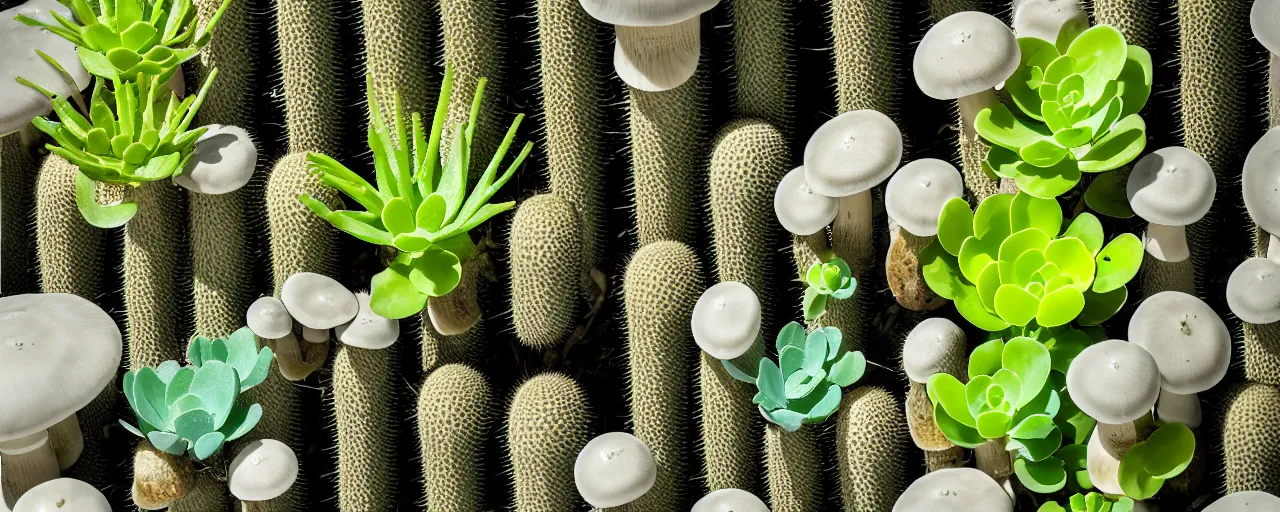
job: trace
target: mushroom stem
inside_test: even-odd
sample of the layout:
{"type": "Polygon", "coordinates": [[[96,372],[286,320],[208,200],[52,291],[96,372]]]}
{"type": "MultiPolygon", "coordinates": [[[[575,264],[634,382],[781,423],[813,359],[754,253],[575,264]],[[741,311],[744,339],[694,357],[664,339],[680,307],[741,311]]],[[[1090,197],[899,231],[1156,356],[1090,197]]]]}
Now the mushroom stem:
{"type": "Polygon", "coordinates": [[[1177,394],[1162,389],[1156,407],[1156,418],[1162,423],[1181,423],[1192,429],[1196,428],[1202,423],[1202,409],[1198,394],[1189,394],[1185,395],[1177,394]]]}
{"type": "Polygon", "coordinates": [[[12,508],[20,497],[31,489],[43,483],[61,477],[58,459],[49,440],[48,431],[41,431],[30,436],[0,443],[0,494],[5,506],[12,508]]]}
{"type": "Polygon", "coordinates": [[[836,255],[844,259],[855,275],[861,276],[871,263],[872,249],[872,194],[867,190],[839,199],[838,214],[832,225],[832,248],[836,255]]]}
{"type": "Polygon", "coordinates": [[[912,311],[927,311],[939,308],[948,302],[935,294],[925,283],[922,273],[922,263],[919,256],[922,251],[935,240],[936,236],[919,237],[913,234],[890,220],[890,247],[885,259],[885,269],[888,285],[893,295],[899,304],[912,311]]]}
{"type": "Polygon", "coordinates": [[[700,48],[700,16],[695,16],[689,19],[672,25],[639,27],[615,25],[617,44],[615,51],[615,69],[628,84],[641,90],[655,92],[669,90],[682,84],[690,78],[692,70],[696,69],[700,48]],[[692,62],[679,60],[692,57],[692,62]]]}
{"type": "Polygon", "coordinates": [[[1150,414],[1131,422],[1115,424],[1098,423],[1089,441],[1087,470],[1092,482],[1099,491],[1110,494],[1124,494],[1118,483],[1118,472],[1120,461],[1130,448],[1146,436],[1151,420],[1150,414]]]}
{"type": "Polygon", "coordinates": [[[1000,101],[994,89],[989,89],[972,95],[962,97],[957,100],[961,118],[961,127],[964,137],[969,140],[975,139],[977,135],[974,123],[977,115],[983,110],[999,103],[1000,101]]]}
{"type": "Polygon", "coordinates": [[[329,343],[300,343],[295,334],[291,332],[282,338],[274,340],[264,340],[265,344],[273,349],[281,375],[292,381],[298,381],[304,379],[322,366],[327,359],[329,350],[329,343]]]}
{"type": "Polygon", "coordinates": [[[427,308],[428,316],[433,326],[442,335],[451,336],[465,333],[477,324],[481,315],[481,310],[478,303],[476,282],[478,273],[475,258],[470,258],[462,264],[462,274],[458,285],[454,290],[442,297],[432,297],[428,302],[427,308]]]}
{"type": "Polygon", "coordinates": [[[1276,235],[1268,233],[1268,239],[1266,253],[1267,258],[1273,261],[1280,262],[1280,239],[1278,239],[1276,235]]]}
{"type": "Polygon", "coordinates": [[[329,329],[314,329],[304,326],[302,328],[302,336],[305,341],[315,344],[321,343],[325,343],[329,341],[329,329]]]}
{"type": "Polygon", "coordinates": [[[72,414],[48,429],[50,443],[58,459],[60,470],[66,470],[78,460],[84,448],[84,439],[76,413],[72,414]]]}
{"type": "Polygon", "coordinates": [[[978,469],[990,476],[998,482],[1004,482],[1013,472],[1011,454],[1005,449],[1003,440],[992,439],[979,446],[975,450],[975,462],[978,469]]]}
{"type": "Polygon", "coordinates": [[[1170,263],[1185,261],[1190,255],[1187,243],[1185,226],[1169,226],[1150,222],[1144,235],[1144,243],[1147,253],[1159,260],[1170,263]]]}

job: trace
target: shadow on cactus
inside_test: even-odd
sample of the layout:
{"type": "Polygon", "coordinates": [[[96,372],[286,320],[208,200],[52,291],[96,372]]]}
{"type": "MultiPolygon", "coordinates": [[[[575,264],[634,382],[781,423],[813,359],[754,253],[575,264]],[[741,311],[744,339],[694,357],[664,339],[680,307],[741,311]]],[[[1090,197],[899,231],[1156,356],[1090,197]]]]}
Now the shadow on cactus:
{"type": "Polygon", "coordinates": [[[1036,512],[1132,512],[1134,505],[1134,500],[1122,496],[1114,501],[1104,495],[1095,492],[1091,492],[1086,495],[1078,493],[1070,497],[1068,504],[1070,508],[1065,508],[1053,501],[1045,502],[1036,512]]]}
{"type": "Polygon", "coordinates": [[[1149,53],[1141,47],[1127,44],[1121,32],[1108,25],[1099,25],[1055,44],[1038,38],[1026,37],[1018,39],[1022,60],[1016,71],[1005,83],[1018,113],[1001,103],[981,111],[975,119],[975,130],[992,146],[983,169],[994,175],[1015,180],[1019,190],[1040,198],[1052,198],[1071,190],[1081,179],[1082,172],[1103,172],[1119,168],[1135,159],[1146,146],[1146,125],[1138,113],[1146,103],[1151,91],[1153,67],[1149,53]]]}
{"type": "Polygon", "coordinates": [[[1135,276],[1142,261],[1143,243],[1133,234],[1123,233],[1104,246],[1105,236],[1099,220],[1088,212],[1078,215],[1063,232],[1063,211],[1056,201],[1022,193],[990,195],[972,213],[964,200],[956,198],[945,204],[938,220],[938,238],[922,251],[923,275],[928,286],[940,296],[954,301],[959,312],[977,327],[994,332],[1017,326],[1057,327],[1075,321],[1081,325],[1096,325],[1114,315],[1128,298],[1126,283],[1135,276]]]}
{"type": "Polygon", "coordinates": [[[399,253],[386,269],[372,278],[370,307],[376,314],[398,320],[421,312],[429,298],[445,296],[459,284],[462,263],[475,249],[468,232],[494,216],[513,207],[514,202],[492,204],[487,201],[513,176],[533,148],[529,142],[501,176],[497,174],[524,116],[518,115],[471,193],[466,194],[473,136],[486,80],[478,83],[469,120],[458,127],[448,158],[440,158],[440,140],[446,119],[453,76],[452,67],[447,68],[429,137],[424,133],[420,115],[413,112],[408,132],[396,94],[393,124],[388,124],[373,93],[372,74],[367,77],[370,110],[369,145],[375,159],[376,187],[331,157],[311,152],[307,156],[311,171],[325,184],[337,189],[361,205],[365,211],[348,210],[332,211],[323,203],[303,193],[298,199],[335,227],[369,243],[395,248],[399,253]]]}
{"type": "Polygon", "coordinates": [[[226,442],[240,438],[256,426],[263,413],[260,403],[246,404],[242,398],[243,392],[265,381],[274,354],[269,347],[258,350],[257,339],[248,328],[241,328],[226,338],[213,339],[195,338],[189,346],[188,355],[191,365],[183,367],[176,361],[167,361],[154,368],[146,367],[124,374],[123,390],[127,400],[136,415],[137,427],[120,421],[128,431],[151,442],[157,449],[175,455],[186,454],[196,460],[204,460],[218,452],[226,442]]]}
{"type": "Polygon", "coordinates": [[[796,322],[790,322],[780,332],[776,341],[779,363],[761,357],[755,383],[759,391],[753,398],[765,419],[793,433],[804,424],[820,424],[832,415],[840,405],[843,387],[847,387],[858,381],[865,371],[866,360],[860,352],[842,350],[842,333],[834,327],[827,327],[805,334],[803,326],[796,322]]]}
{"type": "Polygon", "coordinates": [[[857,281],[850,268],[844,260],[839,258],[833,258],[825,263],[816,263],[809,268],[805,275],[806,289],[804,293],[803,305],[805,321],[812,321],[824,315],[829,299],[844,300],[852,297],[857,287],[857,281]]]}

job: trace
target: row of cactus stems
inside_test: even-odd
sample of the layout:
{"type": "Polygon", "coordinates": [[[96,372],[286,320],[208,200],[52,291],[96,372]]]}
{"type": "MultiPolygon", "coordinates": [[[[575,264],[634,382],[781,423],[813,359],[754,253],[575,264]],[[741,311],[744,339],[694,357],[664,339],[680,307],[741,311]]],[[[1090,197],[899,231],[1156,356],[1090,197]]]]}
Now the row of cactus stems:
{"type": "Polygon", "coordinates": [[[666,240],[693,243],[695,239],[694,230],[697,225],[695,207],[699,198],[695,191],[701,181],[700,174],[705,162],[707,131],[705,113],[707,94],[705,84],[708,64],[703,60],[694,76],[681,86],[663,92],[648,92],[629,87],[630,140],[635,216],[640,247],[655,241],[666,240]]]}
{"type": "Polygon", "coordinates": [[[33,205],[35,181],[39,163],[23,142],[21,132],[0,138],[0,194],[0,234],[5,242],[0,248],[0,292],[7,294],[27,293],[33,291],[34,284],[30,270],[34,264],[34,242],[29,235],[28,226],[33,205]]]}

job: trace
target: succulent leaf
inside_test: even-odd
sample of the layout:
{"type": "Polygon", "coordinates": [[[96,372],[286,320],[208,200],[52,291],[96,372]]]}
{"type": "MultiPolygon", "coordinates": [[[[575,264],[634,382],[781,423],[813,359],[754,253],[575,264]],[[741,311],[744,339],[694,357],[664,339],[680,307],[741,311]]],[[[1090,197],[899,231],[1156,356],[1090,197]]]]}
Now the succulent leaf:
{"type": "Polygon", "coordinates": [[[734,378],[754,384],[758,390],[752,402],[758,404],[763,417],[790,431],[798,429],[801,424],[822,423],[839,407],[842,396],[842,389],[858,381],[865,371],[866,358],[858,351],[844,351],[842,347],[842,333],[834,327],[825,327],[806,334],[803,327],[797,322],[790,322],[780,330],[775,342],[779,355],[778,364],[766,357],[759,360],[757,371],[754,377],[741,370],[731,361],[721,361],[734,378]]]}

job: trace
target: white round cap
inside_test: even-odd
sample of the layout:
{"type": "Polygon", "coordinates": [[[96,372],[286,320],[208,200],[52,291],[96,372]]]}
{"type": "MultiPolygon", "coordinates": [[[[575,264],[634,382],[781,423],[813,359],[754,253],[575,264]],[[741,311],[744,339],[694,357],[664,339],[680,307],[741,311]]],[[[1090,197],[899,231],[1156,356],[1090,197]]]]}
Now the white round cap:
{"type": "Polygon", "coordinates": [[[93,400],[114,379],[122,357],[122,339],[120,331],[110,316],[90,301],[72,294],[24,294],[0,298],[0,441],[6,441],[39,433],[75,413],[93,400]]]}
{"type": "Polygon", "coordinates": [[[700,59],[701,45],[700,21],[697,16],[673,25],[653,27],[643,27],[615,26],[614,68],[617,74],[627,85],[643,91],[658,92],[676,88],[688,81],[695,73],[700,59]]]}
{"type": "Polygon", "coordinates": [[[1089,27],[1089,19],[1077,0],[1020,0],[1014,4],[1012,19],[1012,27],[1018,38],[1033,37],[1056,43],[1060,31],[1065,27],[1076,32],[1081,32],[1089,27]]]}
{"type": "Polygon", "coordinates": [[[656,479],[656,463],[650,450],[641,440],[630,434],[622,432],[611,432],[595,437],[582,449],[575,462],[574,473],[576,486],[581,496],[592,506],[602,508],[621,506],[636,500],[651,489],[656,479]]]}
{"type": "Polygon", "coordinates": [[[1254,36],[1270,53],[1280,55],[1280,0],[1253,0],[1250,16],[1250,25],[1254,36]]]}
{"type": "Polygon", "coordinates": [[[191,157],[187,162],[181,174],[173,178],[174,183],[194,192],[212,195],[228,193],[239,189],[248,183],[256,168],[258,152],[254,143],[247,132],[240,127],[219,125],[208,125],[208,130],[198,138],[191,157]]]}
{"type": "Polygon", "coordinates": [[[952,321],[942,317],[933,317],[920,322],[908,335],[903,345],[903,366],[910,380],[919,383],[927,383],[930,377],[937,373],[946,372],[952,361],[961,360],[967,356],[967,342],[963,330],[952,321]]]}
{"type": "Polygon", "coordinates": [[[838,212],[838,200],[815,193],[805,180],[805,168],[800,166],[787,173],[780,182],[775,192],[774,203],[775,213],[780,223],[787,231],[796,235],[805,236],[817,233],[833,222],[838,212]]]}
{"type": "Polygon", "coordinates": [[[1148,222],[1171,226],[1185,226],[1200,220],[1210,209],[1216,194],[1216,180],[1213,170],[1205,159],[1193,151],[1183,147],[1174,146],[1157,150],[1138,160],[1134,165],[1126,186],[1127,197],[1134,212],[1148,222]]]}
{"type": "Polygon", "coordinates": [[[71,478],[58,478],[40,484],[24,493],[14,505],[13,512],[111,512],[112,508],[105,496],[90,484],[71,478]]]}
{"type": "MultiPolygon", "coordinates": [[[[1244,203],[1251,217],[1258,226],[1270,233],[1280,233],[1280,128],[1272,128],[1250,149],[1244,164],[1241,181],[1244,203]]],[[[1280,1],[1260,0],[1254,3],[1256,12],[1258,4],[1269,3],[1280,5],[1280,1]]]]}
{"type": "Polygon", "coordinates": [[[1013,512],[1013,502],[1002,486],[984,472],[973,468],[962,467],[942,469],[928,473],[912,482],[894,504],[892,512],[1013,512]]]}
{"type": "Polygon", "coordinates": [[[370,297],[368,293],[361,292],[356,294],[359,304],[359,312],[354,319],[347,323],[339,326],[335,329],[336,336],[339,341],[346,345],[367,349],[385,349],[396,342],[400,333],[400,325],[398,321],[385,318],[373,312],[370,307],[370,297]]]}
{"type": "Polygon", "coordinates": [[[1145,299],[1133,313],[1128,326],[1128,340],[1146,349],[1156,361],[1163,380],[1162,388],[1177,394],[1192,394],[1204,391],[1217,384],[1225,375],[1229,365],[1231,352],[1230,334],[1223,320],[1203,301],[1186,293],[1175,291],[1163,291],[1145,299]]]}
{"type": "Polygon", "coordinates": [[[272,296],[263,296],[252,303],[246,312],[246,324],[253,333],[260,338],[272,340],[283,338],[291,332],[294,320],[287,310],[283,302],[272,296]]]}
{"type": "Polygon", "coordinates": [[[900,163],[903,151],[903,145],[901,133],[896,125],[886,114],[873,110],[858,110],[844,113],[824,123],[808,140],[804,153],[804,165],[806,181],[815,193],[835,198],[843,197],[863,192],[881,183],[891,175],[900,163]]]}
{"type": "Polygon", "coordinates": [[[228,469],[228,485],[232,494],[238,499],[245,501],[264,501],[276,498],[288,490],[295,482],[298,474],[299,466],[297,457],[291,448],[279,441],[271,439],[263,439],[250,442],[243,447],[232,461],[228,469]]]}
{"type": "Polygon", "coordinates": [[[771,512],[761,499],[749,492],[738,489],[728,488],[714,491],[708,494],[695,503],[690,512],[771,512]]]}
{"type": "Polygon", "coordinates": [[[56,25],[56,21],[49,12],[54,11],[72,20],[70,9],[55,0],[29,0],[21,5],[0,11],[0,48],[5,49],[0,54],[0,136],[15,132],[27,125],[36,117],[49,113],[53,109],[50,100],[39,91],[17,82],[16,78],[20,77],[62,96],[68,96],[73,92],[60,72],[37,54],[36,50],[43,51],[59,63],[73,79],[78,89],[85,89],[90,83],[90,76],[80,61],[74,44],[59,36],[40,28],[26,25],[13,18],[22,14],[56,25]]]}
{"type": "Polygon", "coordinates": [[[745,353],[753,346],[759,333],[761,322],[761,305],[757,296],[750,287],[740,282],[729,281],[716,284],[704,291],[696,303],[691,318],[691,328],[694,339],[698,346],[713,357],[723,360],[735,359],[745,353]]]}
{"type": "Polygon", "coordinates": [[[946,202],[953,198],[962,197],[964,192],[964,182],[961,173],[950,163],[936,159],[922,159],[908,163],[894,173],[885,189],[885,207],[889,216],[910,233],[922,237],[937,235],[937,225],[941,210],[946,202]]]}
{"type": "Polygon", "coordinates": [[[604,23],[637,27],[671,25],[696,17],[717,5],[720,0],[580,0],[581,5],[590,16],[604,23]]]}
{"type": "Polygon", "coordinates": [[[1015,72],[1021,61],[1021,52],[1014,32],[1000,20],[988,14],[972,11],[966,11],[951,15],[931,27],[918,46],[913,61],[913,69],[916,82],[921,91],[934,99],[953,100],[995,88],[1015,72]]]}
{"type": "Polygon", "coordinates": [[[1280,321],[1280,264],[1267,258],[1255,258],[1247,259],[1233,271],[1228,280],[1226,290],[1227,303],[1232,313],[1245,322],[1260,325],[1268,324],[1280,321]]]}
{"type": "Polygon", "coordinates": [[[1069,394],[1080,410],[1104,424],[1123,424],[1141,417],[1151,411],[1159,396],[1161,379],[1157,361],[1141,346],[1121,340],[1108,340],[1093,345],[1080,352],[1072,362],[1067,373],[1067,386],[1069,394]]]}
{"type": "Polygon", "coordinates": [[[347,322],[354,318],[359,312],[359,304],[355,295],[337,281],[329,277],[311,272],[302,272],[291,275],[281,287],[281,300],[292,317],[305,326],[314,329],[329,329],[347,322]]]}
{"type": "MultiPolygon", "coordinates": [[[[1280,498],[1263,491],[1242,491],[1225,496],[1206,507],[1202,512],[1280,512],[1280,498]]],[[[1255,4],[1255,11],[1257,10],[1256,5],[1262,3],[1277,3],[1264,0],[1258,0],[1255,4]]]]}

